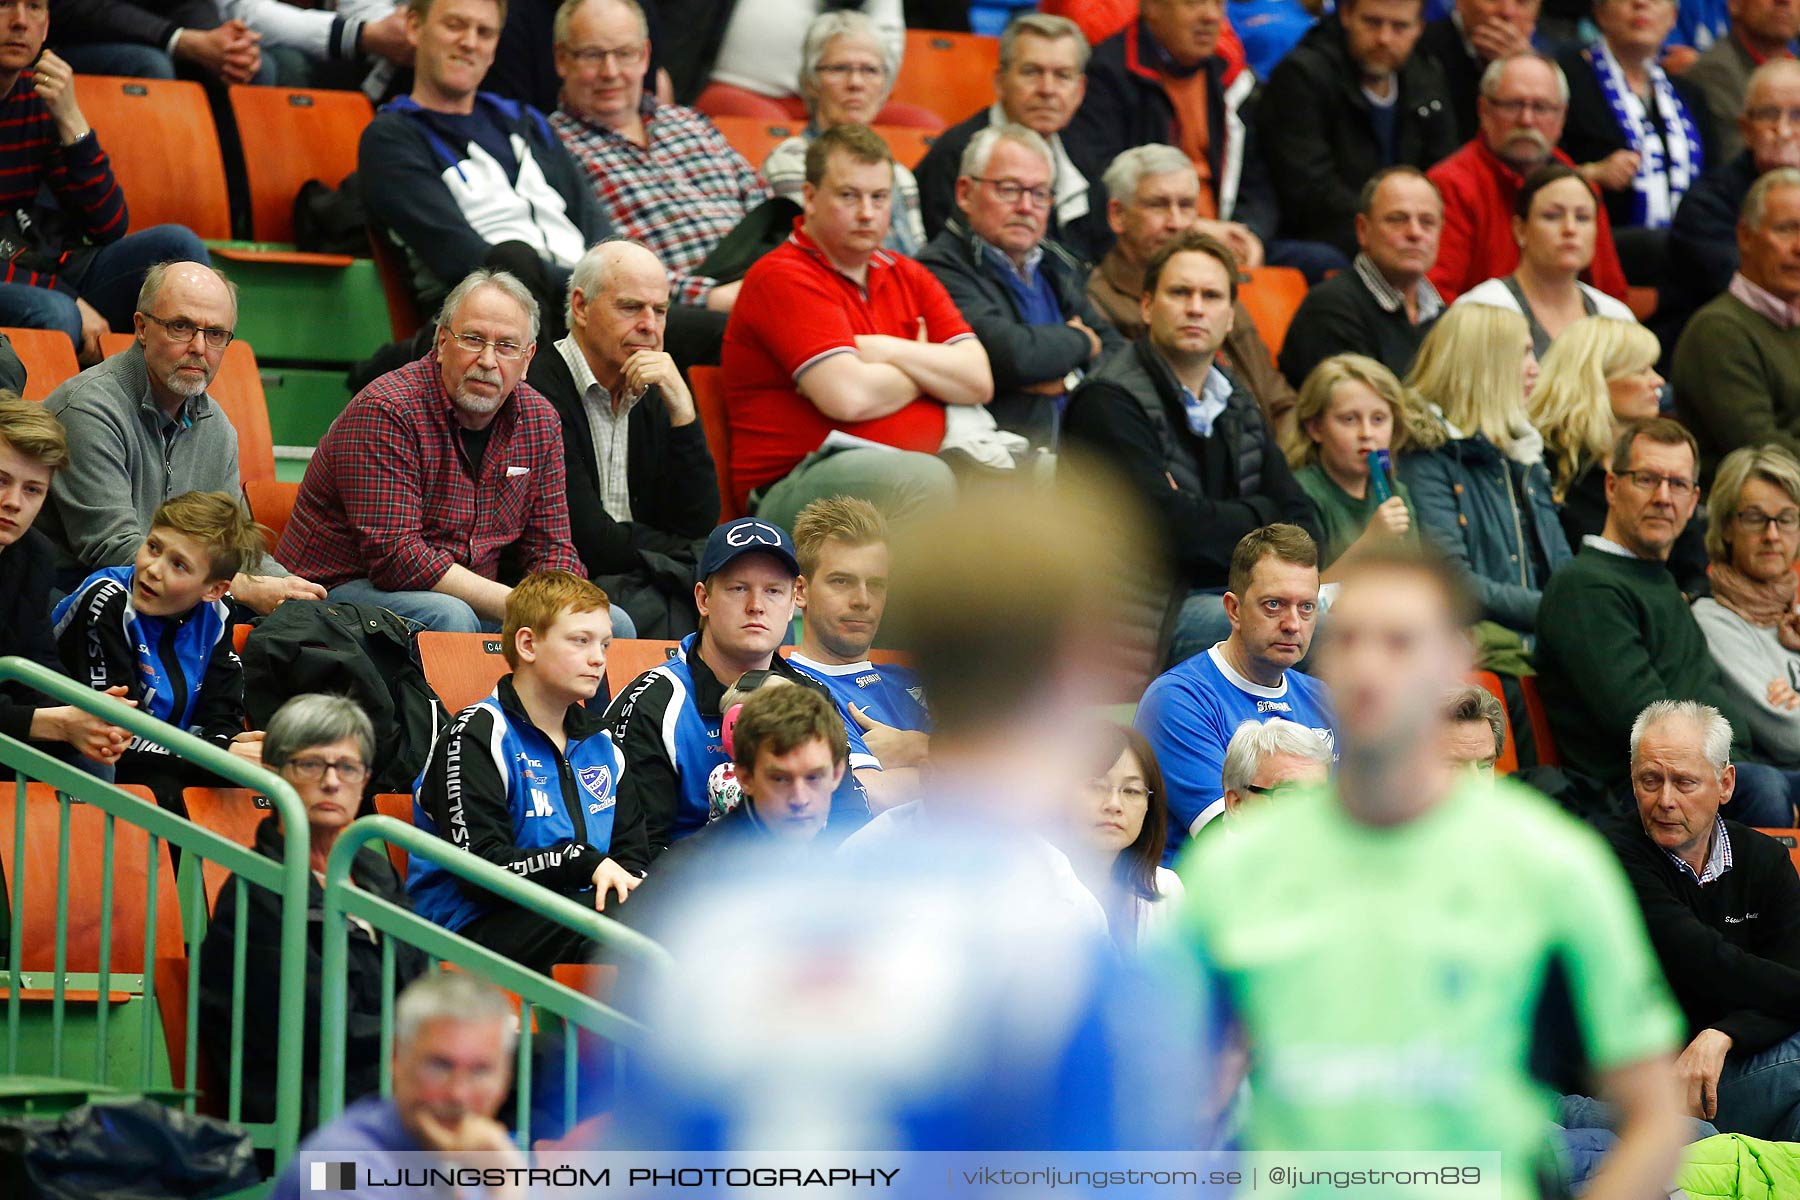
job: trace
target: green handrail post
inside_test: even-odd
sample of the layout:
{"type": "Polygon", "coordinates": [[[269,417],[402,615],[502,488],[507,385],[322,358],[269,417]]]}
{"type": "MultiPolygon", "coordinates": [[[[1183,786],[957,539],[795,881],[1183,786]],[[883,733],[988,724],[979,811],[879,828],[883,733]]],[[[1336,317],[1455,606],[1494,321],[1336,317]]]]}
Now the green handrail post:
{"type": "MultiPolygon", "coordinates": [[[[149,836],[149,887],[155,889],[159,839],[190,850],[279,893],[282,898],[281,939],[282,984],[278,1010],[277,1086],[274,1149],[278,1167],[290,1159],[298,1142],[304,1045],[306,910],[309,885],[309,839],[304,805],[291,786],[277,775],[103,693],[91,689],[37,663],[17,656],[0,657],[0,680],[14,680],[58,702],[89,712],[239,786],[266,796],[281,819],[284,841],[283,859],[277,867],[261,855],[126,792],[25,743],[0,735],[0,762],[14,769],[20,781],[35,779],[143,828],[149,836]]],[[[12,945],[9,1029],[16,1037],[20,944],[12,945]]],[[[25,805],[19,795],[20,822],[15,836],[16,862],[23,863],[25,805]]],[[[155,926],[146,922],[147,959],[153,957],[155,926]]],[[[16,940],[22,921],[15,905],[13,923],[16,940]]]]}
{"type": "Polygon", "coordinates": [[[348,917],[356,916],[391,938],[399,934],[435,958],[479,971],[497,985],[520,996],[525,1014],[536,1008],[618,1042],[642,1039],[643,1025],[596,1000],[422,918],[412,911],[349,885],[351,863],[362,846],[376,840],[404,848],[411,858],[428,860],[493,893],[497,899],[521,904],[654,971],[666,968],[673,961],[660,944],[585,905],[555,893],[404,822],[380,815],[356,819],[337,837],[326,866],[322,951],[319,1119],[322,1125],[343,1110],[348,917]]]}

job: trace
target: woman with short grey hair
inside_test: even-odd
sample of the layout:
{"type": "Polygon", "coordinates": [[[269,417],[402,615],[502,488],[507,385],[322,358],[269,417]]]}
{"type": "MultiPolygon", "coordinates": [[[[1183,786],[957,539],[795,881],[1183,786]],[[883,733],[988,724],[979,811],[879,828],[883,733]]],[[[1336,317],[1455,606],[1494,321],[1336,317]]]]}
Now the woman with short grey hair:
{"type": "MultiPolygon", "coordinates": [[[[377,742],[371,720],[353,700],[337,695],[303,694],[287,700],[269,720],[262,745],[262,764],[291,785],[303,804],[311,879],[308,900],[302,1133],[317,1123],[317,1078],[322,952],[323,872],[337,837],[359,813],[377,742]]],[[[276,892],[233,876],[223,886],[201,950],[200,1039],[215,1064],[228,1064],[232,1025],[234,940],[242,902],[246,947],[243,1007],[243,1121],[272,1121],[279,1031],[276,1022],[280,994],[281,904],[276,892]]],[[[381,946],[371,926],[352,920],[347,947],[347,1013],[346,1102],[378,1087],[380,1070],[381,946]]],[[[379,845],[359,848],[350,868],[350,880],[361,890],[405,909],[411,906],[400,877],[379,845]]],[[[281,862],[287,844],[279,814],[271,812],[256,829],[254,850],[281,862]]],[[[416,947],[394,943],[397,989],[423,972],[426,959],[416,947]]]]}
{"type": "MultiPolygon", "coordinates": [[[[842,124],[873,125],[891,92],[900,65],[898,56],[882,40],[870,18],[854,10],[822,12],[809,26],[803,48],[800,91],[811,119],[803,132],[778,144],[765,159],[761,172],[774,194],[800,202],[805,176],[805,149],[820,131],[842,124]]],[[[917,182],[910,169],[896,160],[889,231],[882,245],[888,249],[913,258],[923,249],[926,240],[917,182]]]]}
{"type": "Polygon", "coordinates": [[[1696,601],[1692,610],[1719,670],[1723,686],[1748,719],[1755,759],[1789,771],[1800,769],[1800,586],[1793,567],[1800,554],[1800,460],[1776,445],[1741,447],[1721,460],[1708,503],[1706,542],[1712,596],[1696,601]]]}

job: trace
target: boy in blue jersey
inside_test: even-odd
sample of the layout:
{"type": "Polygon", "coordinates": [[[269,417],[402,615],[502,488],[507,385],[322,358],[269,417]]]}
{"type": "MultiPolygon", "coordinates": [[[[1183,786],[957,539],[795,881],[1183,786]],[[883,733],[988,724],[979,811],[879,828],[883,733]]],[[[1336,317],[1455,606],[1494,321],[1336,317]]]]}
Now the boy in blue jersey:
{"type": "MultiPolygon", "coordinates": [[[[799,564],[788,532],[773,523],[744,517],[717,527],[708,538],[699,566],[695,595],[701,630],[683,640],[671,659],[639,676],[616,697],[606,717],[626,762],[620,802],[628,795],[643,809],[651,858],[726,812],[736,792],[724,743],[722,703],[726,690],[751,672],[768,671],[824,693],[826,687],[776,653],[793,618],[799,564]]],[[[850,769],[834,796],[832,823],[837,831],[853,828],[869,816],[864,784],[883,768],[847,715],[850,769]]]]}
{"type": "MultiPolygon", "coordinates": [[[[551,891],[603,908],[615,900],[624,904],[648,863],[642,810],[619,786],[625,766],[599,712],[584,708],[604,681],[607,648],[612,638],[609,598],[599,587],[567,571],[529,574],[509,595],[502,634],[503,653],[512,669],[489,697],[457,714],[415,785],[414,824],[551,891]]],[[[420,858],[409,863],[408,890],[418,914],[546,974],[555,963],[586,961],[594,947],[576,931],[508,902],[420,858]]]]}
{"type": "MultiPolygon", "coordinates": [[[[246,734],[242,668],[233,646],[228,595],[232,576],[254,568],[265,553],[262,533],[236,498],[223,492],[187,492],[164,503],[153,514],[149,531],[131,565],[98,569],[52,610],[53,631],[65,673],[99,691],[114,691],[150,715],[252,760],[260,758],[260,734],[246,734]]],[[[214,782],[211,775],[173,756],[163,747],[134,736],[116,765],[116,781],[149,785],[163,806],[182,813],[181,788],[214,782]]]]}
{"type": "Polygon", "coordinates": [[[841,496],[816,500],[800,511],[793,530],[801,576],[795,601],[804,613],[802,640],[789,661],[827,686],[859,728],[865,743],[884,769],[865,784],[872,813],[915,799],[919,790],[918,770],[928,759],[930,720],[922,687],[909,667],[873,664],[869,653],[880,627],[888,595],[890,555],[886,522],[878,509],[864,499],[841,496]]]}
{"type": "Polygon", "coordinates": [[[1332,745],[1337,725],[1324,684],[1293,668],[1310,650],[1318,611],[1318,550],[1311,536],[1297,526],[1278,524],[1255,529],[1238,542],[1232,557],[1224,603],[1232,631],[1228,638],[1164,673],[1149,685],[1133,720],[1154,746],[1165,780],[1171,825],[1163,862],[1170,865],[1190,836],[1224,811],[1221,773],[1227,746],[1240,724],[1280,717],[1313,730],[1332,745]]]}

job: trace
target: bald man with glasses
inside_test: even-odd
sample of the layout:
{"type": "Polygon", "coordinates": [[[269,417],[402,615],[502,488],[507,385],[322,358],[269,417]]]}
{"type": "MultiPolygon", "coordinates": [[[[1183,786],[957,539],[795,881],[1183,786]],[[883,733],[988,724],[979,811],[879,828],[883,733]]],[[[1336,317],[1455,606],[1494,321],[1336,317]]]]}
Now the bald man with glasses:
{"type": "MultiPolygon", "coordinates": [[[[44,402],[67,430],[71,462],[56,473],[39,526],[59,548],[59,574],[68,588],[99,568],[130,564],[149,529],[151,516],[165,500],[188,491],[241,493],[237,431],[208,392],[234,334],[237,312],[236,289],[219,271],[202,261],[159,263],[148,270],[136,302],[134,344],[58,386],[44,402]]],[[[321,599],[325,589],[265,559],[254,576],[240,573],[232,582],[231,597],[241,604],[265,615],[287,599],[321,599]]]]}

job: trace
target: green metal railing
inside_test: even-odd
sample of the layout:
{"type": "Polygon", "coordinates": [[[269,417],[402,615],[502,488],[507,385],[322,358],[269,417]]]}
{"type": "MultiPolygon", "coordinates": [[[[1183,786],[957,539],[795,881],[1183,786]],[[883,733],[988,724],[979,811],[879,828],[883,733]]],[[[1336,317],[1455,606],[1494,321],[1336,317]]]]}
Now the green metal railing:
{"type": "Polygon", "coordinates": [[[363,919],[382,934],[382,994],[381,1051],[383,1094],[389,1090],[394,1016],[394,946],[397,939],[419,948],[432,960],[470,971],[519,996],[521,1004],[516,1080],[519,1142],[530,1145],[533,1016],[547,1014],[558,1019],[563,1036],[562,1055],[565,1128],[575,1122],[579,1066],[576,1030],[586,1030],[624,1048],[636,1044],[644,1032],[640,1023],[596,1000],[350,884],[350,866],[359,848],[375,840],[397,846],[491,892],[502,901],[517,904],[580,933],[642,969],[661,970],[671,959],[659,944],[580,903],[550,891],[408,824],[376,815],[355,821],[337,838],[326,867],[322,961],[322,1022],[319,1097],[321,1125],[342,1109],[346,1050],[347,916],[363,919]]]}
{"type": "Polygon", "coordinates": [[[60,810],[57,867],[55,969],[50,984],[52,1012],[51,1072],[62,1077],[64,1018],[69,982],[87,983],[86,976],[68,976],[69,855],[100,853],[99,967],[92,979],[98,992],[95,1082],[106,1081],[108,1060],[107,1020],[112,983],[115,823],[141,828],[147,834],[140,1088],[152,1091],[160,843],[166,842],[184,852],[184,869],[176,887],[189,953],[185,1108],[194,1111],[199,1041],[200,945],[206,922],[202,860],[215,863],[235,873],[237,918],[233,941],[232,1019],[227,1114],[235,1122],[241,1111],[247,886],[265,887],[281,897],[279,1035],[273,1124],[248,1126],[285,1163],[298,1143],[301,1102],[309,845],[305,810],[297,794],[282,778],[117,700],[22,658],[0,657],[0,680],[15,680],[55,700],[96,715],[223,778],[267,797],[281,819],[285,844],[279,863],[14,739],[0,736],[0,761],[15,771],[15,827],[10,886],[11,936],[8,955],[7,1071],[18,1072],[22,990],[39,982],[22,970],[26,879],[27,782],[43,781],[59,791],[60,810]],[[72,803],[91,805],[105,814],[101,846],[70,846],[72,803]]]}

